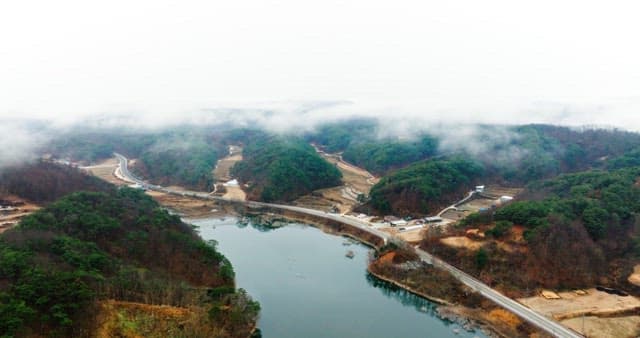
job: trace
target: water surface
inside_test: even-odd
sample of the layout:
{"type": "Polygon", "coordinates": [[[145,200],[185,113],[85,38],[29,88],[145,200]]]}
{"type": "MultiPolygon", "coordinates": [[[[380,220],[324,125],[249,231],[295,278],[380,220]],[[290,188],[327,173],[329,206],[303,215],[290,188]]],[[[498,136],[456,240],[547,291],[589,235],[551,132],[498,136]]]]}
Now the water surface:
{"type": "Polygon", "coordinates": [[[366,272],[368,256],[371,251],[368,247],[355,243],[347,246],[343,243],[352,242],[345,238],[326,234],[316,228],[301,224],[291,224],[275,230],[252,224],[239,224],[236,218],[189,220],[192,224],[198,225],[201,236],[206,240],[216,240],[220,251],[231,260],[236,274],[238,287],[246,289],[262,306],[259,326],[265,338],[365,337],[369,338],[406,337],[486,337],[480,332],[467,332],[457,324],[441,320],[435,314],[435,305],[424,299],[380,281],[366,272]],[[352,260],[344,256],[350,249],[356,254],[352,260]]]}

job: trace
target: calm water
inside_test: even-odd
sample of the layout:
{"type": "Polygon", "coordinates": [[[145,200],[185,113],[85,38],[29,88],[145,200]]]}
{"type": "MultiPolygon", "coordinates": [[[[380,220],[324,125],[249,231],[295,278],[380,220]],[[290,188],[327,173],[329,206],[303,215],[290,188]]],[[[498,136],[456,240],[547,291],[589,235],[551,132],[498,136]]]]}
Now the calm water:
{"type": "Polygon", "coordinates": [[[310,226],[299,224],[292,224],[273,230],[258,226],[237,224],[237,219],[227,218],[226,220],[216,219],[188,220],[198,226],[202,237],[206,240],[214,239],[219,242],[218,249],[232,261],[236,273],[238,286],[245,289],[260,302],[262,308],[259,326],[265,338],[364,337],[370,338],[405,337],[486,337],[480,332],[467,332],[458,325],[443,321],[434,315],[435,307],[433,303],[382,282],[367,274],[366,265],[370,249],[360,244],[344,246],[345,238],[330,235],[310,226]],[[356,254],[353,259],[346,258],[345,253],[350,249],[356,254]]]}

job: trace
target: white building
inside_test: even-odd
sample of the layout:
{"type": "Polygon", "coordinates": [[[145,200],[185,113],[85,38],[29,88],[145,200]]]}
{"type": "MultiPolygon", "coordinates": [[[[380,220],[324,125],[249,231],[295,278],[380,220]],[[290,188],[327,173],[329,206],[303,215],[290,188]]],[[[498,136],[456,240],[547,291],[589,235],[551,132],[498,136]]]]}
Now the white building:
{"type": "Polygon", "coordinates": [[[500,197],[500,202],[503,204],[509,202],[513,200],[513,197],[511,196],[504,195],[500,197]]]}
{"type": "Polygon", "coordinates": [[[395,220],[390,222],[392,226],[403,226],[407,225],[407,221],[401,219],[399,220],[395,220]]]}

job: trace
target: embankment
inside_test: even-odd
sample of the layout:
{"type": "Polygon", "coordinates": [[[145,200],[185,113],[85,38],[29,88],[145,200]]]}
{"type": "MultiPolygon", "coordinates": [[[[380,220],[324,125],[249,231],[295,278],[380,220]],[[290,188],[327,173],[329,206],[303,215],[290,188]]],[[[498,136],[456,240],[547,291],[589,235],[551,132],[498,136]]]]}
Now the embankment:
{"type": "Polygon", "coordinates": [[[248,214],[278,214],[285,218],[290,220],[313,225],[328,233],[340,235],[352,238],[369,246],[377,250],[381,248],[384,244],[384,240],[377,236],[361,229],[341,222],[290,210],[286,210],[277,208],[265,207],[259,208],[245,208],[244,212],[248,214]]]}

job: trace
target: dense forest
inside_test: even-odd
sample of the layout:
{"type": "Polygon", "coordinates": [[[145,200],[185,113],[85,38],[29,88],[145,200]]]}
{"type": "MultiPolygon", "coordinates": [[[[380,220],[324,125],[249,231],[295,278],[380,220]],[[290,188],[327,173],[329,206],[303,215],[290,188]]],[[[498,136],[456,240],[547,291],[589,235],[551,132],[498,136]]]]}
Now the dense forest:
{"type": "Polygon", "coordinates": [[[431,157],[436,154],[438,147],[437,139],[424,133],[402,141],[398,136],[380,136],[382,132],[379,125],[375,120],[359,119],[345,122],[322,125],[315,131],[305,136],[308,140],[321,146],[328,152],[341,152],[344,160],[364,168],[377,175],[383,175],[391,170],[431,157]]]}
{"type": "Polygon", "coordinates": [[[429,214],[463,197],[473,183],[483,172],[484,167],[478,162],[457,157],[450,159],[429,160],[416,163],[385,176],[371,189],[369,205],[379,212],[388,213],[404,214],[416,211],[423,214],[429,214]]]}
{"type": "MultiPolygon", "coordinates": [[[[555,177],[563,173],[570,173],[593,169],[619,168],[640,162],[640,135],[623,131],[598,129],[575,130],[571,128],[542,125],[528,125],[515,127],[481,126],[477,136],[483,144],[481,152],[471,152],[468,146],[446,152],[442,149],[425,156],[426,160],[409,164],[401,169],[388,172],[378,184],[372,189],[370,206],[381,212],[393,212],[407,214],[424,214],[433,211],[433,207],[444,202],[451,203],[461,196],[460,192],[472,190],[471,182],[478,182],[508,186],[522,186],[537,180],[555,177]],[[454,157],[463,157],[485,169],[481,171],[472,170],[471,179],[460,181],[467,185],[452,187],[449,183],[440,184],[437,179],[424,176],[433,174],[427,168],[429,163],[438,163],[454,157]],[[419,195],[414,192],[439,189],[446,192],[451,199],[435,200],[430,197],[426,200],[420,200],[430,195],[419,195]],[[490,134],[509,134],[497,140],[492,140],[490,134]],[[406,179],[410,172],[412,179],[406,179]]],[[[387,151],[397,146],[384,147],[385,142],[379,140],[377,144],[387,151]]],[[[413,143],[400,143],[404,147],[408,147],[413,143]]],[[[404,164],[404,160],[397,160],[396,165],[404,164]]],[[[343,156],[349,151],[348,147],[343,156]]],[[[360,152],[367,152],[361,148],[360,152]]]]}
{"type": "Polygon", "coordinates": [[[212,174],[219,157],[226,155],[226,147],[220,143],[212,141],[207,142],[205,138],[198,138],[190,136],[186,138],[179,135],[172,135],[171,137],[161,142],[156,143],[153,147],[139,154],[140,163],[132,168],[139,176],[147,178],[160,185],[179,185],[200,190],[210,191],[214,183],[212,174]]]}
{"type": "Polygon", "coordinates": [[[216,135],[220,134],[213,128],[199,127],[180,127],[171,129],[152,131],[91,130],[80,132],[75,132],[61,135],[43,150],[59,158],[63,158],[84,163],[93,163],[100,160],[113,157],[115,151],[140,160],[131,169],[139,175],[157,184],[166,185],[179,185],[200,190],[208,190],[212,188],[213,182],[212,171],[219,157],[226,155],[226,145],[216,135]]]}
{"type": "Polygon", "coordinates": [[[22,220],[16,228],[6,231],[0,238],[0,336],[89,336],[95,328],[99,302],[109,299],[149,304],[159,304],[204,309],[193,313],[195,324],[176,328],[185,336],[223,336],[246,337],[258,314],[259,305],[248,297],[244,291],[237,292],[234,287],[234,272],[228,260],[216,250],[215,243],[204,243],[192,229],[175,216],[171,215],[141,191],[127,188],[109,189],[105,192],[78,192],[64,197],[22,220]]]}
{"type": "Polygon", "coordinates": [[[294,137],[283,137],[263,134],[254,136],[247,140],[243,150],[244,159],[232,168],[232,174],[238,177],[242,183],[248,185],[249,198],[264,201],[289,201],[317,189],[341,185],[341,173],[335,166],[326,161],[317,154],[314,148],[302,140],[294,137]]]}

